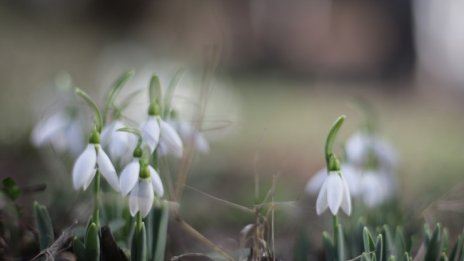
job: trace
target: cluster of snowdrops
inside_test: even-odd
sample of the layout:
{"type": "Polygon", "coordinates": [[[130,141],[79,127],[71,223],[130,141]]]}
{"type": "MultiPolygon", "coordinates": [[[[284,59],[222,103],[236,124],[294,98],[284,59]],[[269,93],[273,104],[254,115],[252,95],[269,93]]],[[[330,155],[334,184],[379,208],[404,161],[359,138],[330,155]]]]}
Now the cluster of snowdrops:
{"type": "MultiPolygon", "coordinates": [[[[114,191],[128,198],[129,211],[133,218],[130,253],[123,254],[133,260],[164,260],[168,218],[151,217],[153,208],[166,216],[169,206],[163,198],[165,190],[160,173],[159,158],[170,154],[178,158],[183,158],[185,145],[189,144],[197,151],[204,153],[209,152],[209,144],[199,130],[201,123],[195,124],[182,118],[172,104],[174,93],[182,72],[178,72],[166,87],[162,87],[158,77],[154,74],[147,87],[148,106],[143,113],[147,116],[143,122],[136,123],[125,116],[124,111],[137,93],[133,93],[122,99],[118,97],[124,85],[135,73],[130,71],[121,75],[112,86],[105,97],[103,106],[99,106],[92,98],[79,88],[75,88],[75,94],[83,100],[92,111],[94,119],[86,135],[82,122],[82,114],[73,107],[66,107],[43,118],[32,131],[32,142],[37,146],[50,145],[56,152],[76,155],[72,171],[72,183],[75,190],[93,188],[94,207],[83,238],[74,238],[73,250],[79,260],[99,260],[104,253],[100,250],[101,176],[114,191]],[[148,219],[151,223],[147,230],[148,219]]],[[[333,235],[324,231],[323,240],[326,260],[340,260],[351,258],[360,258],[364,260],[412,260],[411,247],[400,230],[393,231],[386,226],[375,230],[373,236],[370,229],[362,225],[358,231],[359,239],[356,244],[349,233],[343,229],[337,217],[340,208],[349,216],[352,212],[352,200],[371,208],[378,206],[394,197],[397,187],[395,175],[398,160],[394,149],[390,144],[378,136],[368,120],[360,130],[348,139],[344,148],[344,160],[340,161],[338,156],[333,151],[335,139],[345,119],[342,115],[335,122],[328,134],[324,151],[326,166],[313,176],[306,185],[306,193],[317,194],[316,213],[321,216],[328,208],[333,217],[333,235]]],[[[438,225],[427,237],[426,255],[430,256],[430,260],[445,256],[451,260],[464,257],[462,235],[452,251],[441,243],[447,239],[438,225]]],[[[266,245],[264,252],[250,245],[245,252],[227,253],[217,248],[220,255],[227,260],[274,260],[279,255],[266,245]]],[[[306,249],[299,260],[306,260],[314,258],[306,249]]]]}

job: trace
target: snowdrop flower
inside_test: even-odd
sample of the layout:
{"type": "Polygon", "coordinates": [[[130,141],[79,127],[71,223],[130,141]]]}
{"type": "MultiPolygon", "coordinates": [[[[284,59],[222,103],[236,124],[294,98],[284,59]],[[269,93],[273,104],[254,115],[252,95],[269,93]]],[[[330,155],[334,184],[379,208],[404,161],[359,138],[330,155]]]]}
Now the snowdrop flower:
{"type": "Polygon", "coordinates": [[[350,191],[346,181],[339,171],[332,171],[327,174],[325,179],[323,183],[317,198],[316,205],[316,214],[321,215],[328,207],[333,215],[337,215],[340,207],[347,215],[351,215],[351,200],[350,191]]]}
{"type": "Polygon", "coordinates": [[[105,152],[100,146],[99,141],[98,133],[94,132],[91,136],[89,144],[87,146],[77,159],[73,167],[72,174],[73,186],[75,190],[81,189],[86,190],[95,176],[98,170],[111,186],[114,190],[119,191],[119,187],[118,178],[114,167],[111,161],[105,152]]]}
{"type": "MultiPolygon", "coordinates": [[[[349,164],[342,164],[341,168],[343,171],[343,177],[347,184],[351,196],[355,197],[359,195],[361,191],[361,187],[360,184],[362,176],[361,174],[361,170],[349,164]]],[[[305,187],[306,192],[311,194],[315,194],[320,190],[326,179],[327,175],[327,168],[323,168],[316,173],[307,183],[305,187]]]]}
{"type": "Polygon", "coordinates": [[[134,150],[137,145],[137,138],[130,133],[117,130],[127,127],[121,121],[117,120],[110,124],[105,127],[102,132],[101,139],[101,144],[106,148],[108,148],[109,156],[115,161],[122,163],[127,163],[132,155],[132,151],[134,150]]]}
{"type": "Polygon", "coordinates": [[[379,205],[391,198],[394,194],[395,189],[392,180],[390,180],[391,175],[384,173],[376,171],[368,171],[363,174],[360,184],[361,190],[361,197],[365,205],[369,207],[374,207],[379,205]]]}
{"type": "Polygon", "coordinates": [[[148,215],[153,203],[155,195],[158,197],[162,197],[164,193],[163,184],[156,170],[150,165],[142,167],[138,159],[134,157],[134,160],[126,166],[122,172],[119,183],[120,183],[120,190],[124,197],[130,192],[129,199],[129,209],[132,216],[135,216],[139,211],[143,218],[148,215]]]}
{"type": "Polygon", "coordinates": [[[182,156],[183,148],[182,142],[178,134],[175,129],[160,117],[160,112],[159,106],[151,104],[149,110],[149,116],[147,120],[142,124],[140,128],[143,140],[147,144],[150,149],[152,153],[158,146],[160,154],[164,155],[171,152],[180,157],[182,156]]]}
{"type": "Polygon", "coordinates": [[[359,132],[355,134],[347,141],[345,149],[348,162],[349,162],[362,167],[366,165],[371,156],[373,156],[375,161],[379,168],[386,168],[390,169],[394,168],[397,164],[397,158],[396,153],[392,146],[384,140],[379,138],[374,135],[363,132],[359,132]]]}
{"type": "Polygon", "coordinates": [[[178,157],[182,157],[183,150],[183,146],[182,141],[179,135],[173,126],[167,122],[163,120],[160,119],[159,124],[160,122],[160,134],[159,151],[160,155],[166,155],[171,153],[178,157]]]}
{"type": "Polygon", "coordinates": [[[41,120],[34,128],[31,135],[32,143],[37,147],[41,147],[47,144],[49,144],[58,152],[62,153],[68,151],[76,155],[81,151],[84,146],[84,137],[82,129],[78,121],[66,113],[62,112],[57,112],[48,117],[41,120]]]}
{"type": "Polygon", "coordinates": [[[169,122],[177,131],[183,142],[186,143],[192,142],[194,147],[198,152],[203,153],[208,153],[209,151],[209,146],[208,142],[204,136],[192,126],[193,125],[188,122],[183,120],[179,120],[175,121],[169,121],[169,122]]]}
{"type": "Polygon", "coordinates": [[[143,123],[142,124],[140,128],[143,140],[148,146],[149,147],[151,152],[155,150],[158,145],[160,137],[160,125],[158,121],[157,116],[149,116],[147,120],[143,123]]]}

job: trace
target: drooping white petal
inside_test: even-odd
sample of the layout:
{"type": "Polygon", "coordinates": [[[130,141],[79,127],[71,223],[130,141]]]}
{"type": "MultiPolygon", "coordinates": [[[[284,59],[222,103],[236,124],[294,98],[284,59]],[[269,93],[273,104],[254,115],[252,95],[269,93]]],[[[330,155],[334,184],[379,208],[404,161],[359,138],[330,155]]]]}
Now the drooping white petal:
{"type": "Polygon", "coordinates": [[[98,167],[98,168],[102,175],[115,191],[119,191],[119,184],[118,179],[115,168],[114,167],[111,161],[107,155],[101,147],[98,147],[97,159],[98,167]]]}
{"type": "Polygon", "coordinates": [[[189,122],[185,121],[180,121],[176,122],[169,122],[171,125],[175,127],[178,131],[178,133],[184,143],[187,144],[190,142],[193,142],[193,144],[198,152],[205,153],[209,152],[209,146],[208,142],[205,137],[194,128],[189,122]]]}
{"type": "Polygon", "coordinates": [[[371,140],[370,136],[362,132],[358,132],[349,138],[345,145],[346,154],[348,161],[359,166],[362,166],[366,159],[366,157],[371,146],[371,140]]]}
{"type": "Polygon", "coordinates": [[[126,166],[123,170],[120,176],[119,183],[120,187],[120,191],[124,197],[125,196],[134,188],[134,187],[137,183],[137,182],[139,175],[140,169],[140,165],[138,161],[138,159],[135,159],[127,165],[126,166]]]}
{"type": "Polygon", "coordinates": [[[151,180],[154,192],[160,197],[162,197],[164,194],[164,190],[162,182],[159,175],[155,169],[151,166],[149,166],[150,176],[151,174],[151,180]]]}
{"type": "Polygon", "coordinates": [[[321,188],[326,178],[328,173],[326,168],[324,168],[320,170],[315,174],[314,174],[306,185],[305,188],[305,192],[313,194],[317,193],[321,188]]]}
{"type": "Polygon", "coordinates": [[[173,152],[176,156],[180,157],[182,156],[183,148],[182,142],[176,130],[170,125],[166,122],[162,120],[160,120],[161,138],[163,143],[169,151],[173,152]]]}
{"type": "Polygon", "coordinates": [[[114,121],[113,123],[105,125],[105,126],[102,131],[100,136],[101,144],[102,145],[105,147],[109,146],[109,145],[111,142],[111,134],[113,130],[114,125],[114,121]]]}
{"type": "Polygon", "coordinates": [[[150,211],[152,207],[154,199],[154,194],[153,187],[150,180],[148,179],[142,179],[141,181],[140,179],[138,186],[139,186],[138,193],[138,204],[139,210],[142,216],[142,217],[146,217],[150,211]]]}
{"type": "Polygon", "coordinates": [[[333,215],[337,214],[341,204],[343,197],[343,182],[340,176],[336,173],[329,173],[328,177],[327,178],[327,200],[329,208],[333,215]]]}
{"type": "Polygon", "coordinates": [[[197,133],[195,137],[195,147],[198,152],[204,153],[208,153],[210,149],[209,144],[205,137],[199,133],[197,133]]]}
{"type": "Polygon", "coordinates": [[[90,183],[93,177],[96,164],[97,160],[96,150],[94,144],[88,144],[85,149],[77,159],[73,167],[72,173],[73,185],[74,189],[77,190],[83,187],[86,189],[85,185],[90,183]]]}
{"type": "Polygon", "coordinates": [[[352,214],[351,213],[352,206],[351,203],[351,199],[350,190],[348,185],[344,177],[342,176],[341,178],[343,182],[343,196],[342,200],[341,205],[342,210],[348,215],[352,214]]]}
{"type": "Polygon", "coordinates": [[[67,147],[66,149],[72,153],[74,155],[78,155],[78,153],[82,150],[85,145],[85,140],[84,135],[81,124],[77,120],[73,120],[69,126],[67,127],[65,136],[66,136],[67,143],[67,147]]]}
{"type": "Polygon", "coordinates": [[[133,188],[129,196],[129,208],[131,216],[135,216],[139,210],[138,201],[138,199],[139,187],[138,182],[133,188]]]}
{"type": "Polygon", "coordinates": [[[95,175],[96,175],[97,169],[95,169],[97,168],[93,169],[92,174],[91,172],[90,178],[88,178],[86,182],[83,186],[83,190],[86,190],[90,185],[95,175]]]}
{"type": "Polygon", "coordinates": [[[34,145],[37,146],[42,146],[46,143],[50,142],[57,133],[64,130],[65,126],[68,124],[68,120],[66,116],[61,113],[56,113],[48,118],[44,119],[38,123],[34,129],[33,129],[31,138],[34,145]]]}
{"type": "Polygon", "coordinates": [[[389,195],[387,187],[388,185],[381,173],[372,171],[367,171],[363,176],[361,184],[362,188],[362,198],[365,205],[369,207],[373,207],[377,206],[386,201],[389,197],[389,195]]]}
{"type": "Polygon", "coordinates": [[[325,179],[319,192],[316,202],[316,211],[317,215],[321,215],[327,208],[328,207],[327,194],[327,179],[325,179]]]}
{"type": "Polygon", "coordinates": [[[158,144],[160,137],[160,127],[158,121],[155,117],[151,116],[150,116],[145,123],[142,124],[140,128],[144,142],[148,145],[152,153],[154,151],[158,144]]]}
{"type": "Polygon", "coordinates": [[[360,194],[361,188],[361,180],[362,170],[350,164],[342,164],[341,168],[343,176],[344,181],[346,182],[348,187],[350,191],[350,195],[354,197],[358,196],[360,194]]]}

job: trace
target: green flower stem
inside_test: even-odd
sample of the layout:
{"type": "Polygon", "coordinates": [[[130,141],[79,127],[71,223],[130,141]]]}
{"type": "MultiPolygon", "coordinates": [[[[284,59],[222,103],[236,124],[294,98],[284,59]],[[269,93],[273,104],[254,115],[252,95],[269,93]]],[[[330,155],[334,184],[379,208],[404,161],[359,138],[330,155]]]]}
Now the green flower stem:
{"type": "Polygon", "coordinates": [[[332,221],[334,236],[334,240],[336,246],[337,233],[338,227],[338,217],[335,215],[333,215],[332,221]]]}
{"type": "MultiPolygon", "coordinates": [[[[114,107],[115,111],[116,114],[121,114],[120,110],[116,109],[114,105],[114,102],[117,96],[120,92],[127,81],[133,78],[134,74],[135,74],[134,70],[131,70],[124,72],[113,84],[107,96],[103,113],[106,121],[108,118],[108,113],[111,108],[114,107]]],[[[120,116],[116,115],[113,116],[119,117],[120,116]]]]}
{"type": "Polygon", "coordinates": [[[91,99],[89,95],[79,88],[78,89],[76,86],[75,93],[86,101],[90,108],[94,111],[95,115],[95,125],[98,132],[101,133],[103,125],[103,119],[102,117],[99,109],[95,102],[91,99]]]}
{"type": "Polygon", "coordinates": [[[140,213],[141,212],[137,212],[136,217],[136,230],[139,231],[142,229],[143,222],[142,217],[140,213]]]}
{"type": "Polygon", "coordinates": [[[333,145],[336,137],[346,117],[342,115],[334,122],[330,130],[326,140],[325,147],[325,155],[326,165],[329,171],[336,170],[338,169],[332,169],[332,167],[336,168],[337,163],[336,162],[338,161],[335,156],[333,152],[333,145]]]}
{"type": "Polygon", "coordinates": [[[98,170],[97,171],[94,178],[94,209],[92,217],[93,222],[98,226],[96,227],[100,227],[99,209],[100,205],[100,200],[99,196],[100,188],[100,174],[98,170]]]}

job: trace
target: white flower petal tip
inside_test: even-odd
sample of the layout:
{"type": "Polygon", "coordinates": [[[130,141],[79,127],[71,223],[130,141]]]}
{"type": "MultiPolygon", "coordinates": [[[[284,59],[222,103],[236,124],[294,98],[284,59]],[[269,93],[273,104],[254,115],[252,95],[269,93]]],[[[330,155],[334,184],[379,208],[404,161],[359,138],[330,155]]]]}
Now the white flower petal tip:
{"type": "Polygon", "coordinates": [[[340,208],[348,215],[352,214],[351,213],[351,201],[350,194],[348,186],[344,180],[342,176],[335,172],[330,172],[326,177],[323,183],[316,202],[316,214],[321,215],[328,207],[333,215],[337,215],[340,208]]]}
{"type": "Polygon", "coordinates": [[[89,144],[77,159],[73,167],[72,173],[72,177],[73,185],[74,189],[77,190],[81,188],[86,189],[92,180],[95,173],[95,168],[97,160],[97,154],[94,145],[89,144]]]}
{"type": "Polygon", "coordinates": [[[104,147],[108,149],[109,155],[114,161],[120,162],[125,160],[130,159],[131,153],[135,148],[137,144],[137,138],[133,135],[129,133],[117,130],[124,128],[125,124],[118,120],[108,125],[103,129],[101,137],[101,143],[104,147]]]}
{"type": "Polygon", "coordinates": [[[149,166],[149,169],[151,177],[151,181],[153,188],[154,192],[156,193],[158,197],[162,197],[164,194],[164,190],[162,182],[159,175],[156,171],[152,166],[149,166]]]}
{"type": "Polygon", "coordinates": [[[152,153],[155,150],[158,145],[160,137],[160,126],[158,121],[155,117],[151,116],[147,119],[147,121],[142,124],[140,128],[143,140],[149,147],[152,153]]]}
{"type": "Polygon", "coordinates": [[[120,177],[119,181],[120,191],[123,196],[127,196],[137,183],[139,175],[140,169],[140,165],[137,159],[135,159],[127,165],[123,170],[120,177]]]}
{"type": "Polygon", "coordinates": [[[305,192],[309,194],[315,194],[321,189],[325,179],[327,175],[327,170],[328,169],[324,168],[320,170],[315,174],[311,177],[311,178],[307,183],[305,187],[305,192]]]}
{"type": "Polygon", "coordinates": [[[182,157],[183,150],[183,146],[182,141],[179,135],[175,129],[168,123],[162,120],[160,120],[160,128],[161,132],[160,136],[161,142],[167,151],[167,152],[171,152],[178,157],[182,157]]]}
{"type": "Polygon", "coordinates": [[[98,147],[97,159],[98,167],[99,170],[102,175],[114,190],[118,192],[120,188],[117,174],[115,169],[111,161],[107,155],[101,147],[98,147]]]}
{"type": "Polygon", "coordinates": [[[149,179],[140,179],[132,191],[129,197],[129,207],[131,215],[135,216],[139,211],[142,217],[146,217],[150,211],[153,205],[154,197],[153,187],[149,179]]]}

